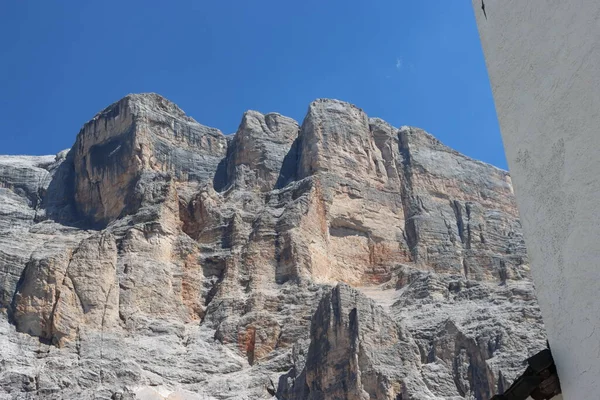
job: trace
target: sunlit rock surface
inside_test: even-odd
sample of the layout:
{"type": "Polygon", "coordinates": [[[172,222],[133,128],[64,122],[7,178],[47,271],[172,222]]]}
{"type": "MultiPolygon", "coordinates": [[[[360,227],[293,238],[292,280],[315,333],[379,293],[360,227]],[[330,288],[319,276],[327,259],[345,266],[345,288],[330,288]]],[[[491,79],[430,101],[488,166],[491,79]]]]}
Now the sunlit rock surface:
{"type": "Polygon", "coordinates": [[[155,94],[130,95],[102,111],[82,127],[72,148],[53,157],[0,156],[0,399],[390,399],[485,399],[506,387],[522,369],[522,360],[545,347],[545,334],[534,295],[509,173],[463,156],[416,127],[395,128],[352,105],[332,99],[312,102],[302,125],[282,115],[246,111],[236,134],[230,137],[196,122],[171,102],[155,94]]]}

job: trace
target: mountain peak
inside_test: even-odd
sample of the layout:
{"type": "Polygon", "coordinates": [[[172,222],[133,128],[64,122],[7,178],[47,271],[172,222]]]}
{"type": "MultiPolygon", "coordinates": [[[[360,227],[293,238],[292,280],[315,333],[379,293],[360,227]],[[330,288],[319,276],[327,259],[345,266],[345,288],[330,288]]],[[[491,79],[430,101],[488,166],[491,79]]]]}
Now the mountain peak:
{"type": "Polygon", "coordinates": [[[312,101],[302,124],[276,113],[245,112],[235,135],[228,137],[185,116],[178,106],[155,93],[129,95],[103,110],[82,128],[71,151],[56,157],[0,157],[0,309],[0,347],[5,354],[19,354],[18,363],[7,362],[0,373],[0,391],[19,397],[108,398],[165,397],[270,399],[273,395],[290,400],[313,398],[488,398],[516,376],[524,353],[545,348],[543,325],[535,299],[512,186],[505,172],[461,155],[418,128],[394,127],[348,103],[331,99],[312,101]]]}
{"type": "Polygon", "coordinates": [[[93,122],[98,119],[114,117],[118,116],[125,109],[134,114],[140,113],[145,111],[162,112],[177,118],[181,118],[195,122],[191,117],[187,116],[183,110],[173,102],[157,93],[150,92],[148,93],[135,93],[129,94],[117,101],[111,104],[96,114],[86,125],[93,122]]]}

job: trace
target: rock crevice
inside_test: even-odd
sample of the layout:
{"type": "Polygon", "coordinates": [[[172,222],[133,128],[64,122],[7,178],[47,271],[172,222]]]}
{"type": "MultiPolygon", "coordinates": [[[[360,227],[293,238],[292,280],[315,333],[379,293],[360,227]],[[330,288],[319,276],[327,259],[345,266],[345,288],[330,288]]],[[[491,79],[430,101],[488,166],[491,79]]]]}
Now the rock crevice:
{"type": "Polygon", "coordinates": [[[82,127],[71,149],[52,157],[0,156],[0,398],[154,398],[277,399],[485,399],[519,373],[521,359],[545,346],[543,327],[533,291],[521,229],[508,173],[461,155],[418,128],[396,128],[348,103],[324,98],[311,103],[302,125],[282,115],[246,111],[235,135],[226,136],[193,120],[173,103],[155,94],[130,95],[106,108],[82,127]]]}

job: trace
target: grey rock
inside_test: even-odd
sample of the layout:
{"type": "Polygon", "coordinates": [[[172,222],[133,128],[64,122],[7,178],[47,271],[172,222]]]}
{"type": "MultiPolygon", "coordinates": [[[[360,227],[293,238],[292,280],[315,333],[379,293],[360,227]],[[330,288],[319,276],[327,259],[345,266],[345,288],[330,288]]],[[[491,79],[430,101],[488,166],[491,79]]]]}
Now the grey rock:
{"type": "Polygon", "coordinates": [[[406,329],[399,325],[381,307],[358,291],[344,285],[339,285],[323,297],[313,317],[311,327],[311,340],[302,371],[295,368],[288,375],[280,377],[279,396],[284,399],[330,399],[335,398],[357,400],[377,398],[417,398],[415,394],[429,394],[419,372],[421,368],[418,347],[406,329]]]}
{"type": "Polygon", "coordinates": [[[265,115],[254,111],[248,111],[244,115],[240,126],[230,144],[227,159],[227,185],[235,185],[239,187],[257,186],[262,191],[272,191],[277,185],[281,186],[296,175],[286,169],[290,167],[283,168],[284,160],[298,134],[299,128],[297,122],[289,118],[274,113],[265,115]]]}
{"type": "Polygon", "coordinates": [[[121,216],[136,212],[140,199],[135,192],[136,182],[141,171],[168,172],[177,180],[205,182],[212,180],[220,160],[226,153],[226,139],[218,130],[202,126],[186,115],[174,104],[155,94],[130,95],[108,107],[97,115],[82,128],[74,145],[75,197],[78,211],[94,223],[105,225],[121,216]]]}
{"type": "Polygon", "coordinates": [[[93,398],[120,399],[329,399],[483,399],[503,388],[522,370],[521,360],[545,346],[543,326],[534,295],[510,179],[506,172],[459,154],[418,128],[396,128],[345,102],[324,99],[313,102],[302,125],[278,114],[245,113],[237,133],[230,138],[189,118],[176,105],[155,94],[130,95],[102,111],[82,128],[72,149],[51,157],[0,156],[0,398],[80,399],[93,398]]]}

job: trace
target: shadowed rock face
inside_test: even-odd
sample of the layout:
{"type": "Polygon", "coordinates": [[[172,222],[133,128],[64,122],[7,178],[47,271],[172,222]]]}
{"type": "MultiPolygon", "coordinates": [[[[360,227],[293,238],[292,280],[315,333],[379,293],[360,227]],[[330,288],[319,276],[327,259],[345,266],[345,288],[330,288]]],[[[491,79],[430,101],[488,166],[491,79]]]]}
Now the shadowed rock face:
{"type": "Polygon", "coordinates": [[[131,95],[110,106],[98,114],[81,129],[74,146],[75,196],[78,211],[93,223],[105,225],[123,215],[136,212],[141,200],[135,188],[142,171],[164,172],[178,180],[193,182],[207,182],[213,178],[219,162],[226,152],[226,140],[218,130],[202,126],[186,115],[174,104],[155,94],[142,95],[131,95]]]}
{"type": "Polygon", "coordinates": [[[155,94],[130,95],[102,111],[82,128],[72,149],[54,157],[0,156],[0,398],[145,398],[284,399],[486,399],[521,373],[521,360],[545,346],[545,336],[531,281],[510,179],[506,172],[453,151],[422,130],[407,127],[395,128],[349,104],[335,100],[313,101],[302,124],[280,115],[246,111],[236,135],[229,137],[197,123],[171,102],[155,94]]]}

